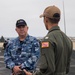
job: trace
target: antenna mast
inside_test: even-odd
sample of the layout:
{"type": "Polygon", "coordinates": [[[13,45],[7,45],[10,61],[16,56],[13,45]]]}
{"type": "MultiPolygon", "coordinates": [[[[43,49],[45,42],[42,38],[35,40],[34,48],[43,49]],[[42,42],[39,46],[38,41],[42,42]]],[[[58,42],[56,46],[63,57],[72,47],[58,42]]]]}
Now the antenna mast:
{"type": "Polygon", "coordinates": [[[64,0],[63,1],[63,10],[64,22],[64,29],[66,35],[66,26],[65,15],[64,3],[64,0]]]}

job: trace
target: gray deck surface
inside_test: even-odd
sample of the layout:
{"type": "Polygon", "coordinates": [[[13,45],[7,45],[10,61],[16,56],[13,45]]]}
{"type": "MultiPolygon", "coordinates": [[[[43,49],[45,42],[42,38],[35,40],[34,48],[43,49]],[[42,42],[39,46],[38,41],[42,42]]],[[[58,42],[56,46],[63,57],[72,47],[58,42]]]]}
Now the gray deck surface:
{"type": "MultiPolygon", "coordinates": [[[[1,50],[0,48],[0,75],[10,75],[10,70],[5,68],[4,60],[3,53],[4,55],[4,50],[1,50]]],[[[74,50],[72,54],[71,61],[70,70],[69,75],[75,75],[75,52],[74,50]]]]}

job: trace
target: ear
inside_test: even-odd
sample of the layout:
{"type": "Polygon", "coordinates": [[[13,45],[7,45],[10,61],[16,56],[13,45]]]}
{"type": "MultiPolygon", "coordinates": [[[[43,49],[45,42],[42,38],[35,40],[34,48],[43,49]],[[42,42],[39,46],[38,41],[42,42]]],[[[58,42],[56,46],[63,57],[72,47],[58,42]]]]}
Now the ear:
{"type": "Polygon", "coordinates": [[[47,24],[48,22],[48,18],[46,16],[45,20],[47,24]]]}
{"type": "Polygon", "coordinates": [[[28,25],[27,28],[28,29],[29,29],[28,25]]]}
{"type": "Polygon", "coordinates": [[[27,27],[27,31],[29,29],[28,25],[27,27]]]}
{"type": "Polygon", "coordinates": [[[17,28],[15,28],[15,31],[17,31],[17,28]]]}

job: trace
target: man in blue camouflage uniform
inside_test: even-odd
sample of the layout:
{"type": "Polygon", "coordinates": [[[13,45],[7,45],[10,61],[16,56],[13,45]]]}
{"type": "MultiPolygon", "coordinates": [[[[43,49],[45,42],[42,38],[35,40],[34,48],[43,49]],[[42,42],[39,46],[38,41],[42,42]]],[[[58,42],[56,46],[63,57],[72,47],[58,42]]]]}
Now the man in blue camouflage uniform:
{"type": "Polygon", "coordinates": [[[14,74],[19,74],[22,69],[25,69],[31,72],[32,71],[35,69],[35,64],[38,58],[39,58],[40,50],[39,42],[35,37],[31,36],[27,33],[28,31],[28,27],[26,23],[23,19],[21,19],[17,21],[16,24],[16,29],[15,29],[17,32],[19,36],[20,37],[15,38],[15,39],[10,41],[10,43],[8,43],[5,50],[4,55],[5,60],[6,68],[8,68],[12,70],[14,74]]]}

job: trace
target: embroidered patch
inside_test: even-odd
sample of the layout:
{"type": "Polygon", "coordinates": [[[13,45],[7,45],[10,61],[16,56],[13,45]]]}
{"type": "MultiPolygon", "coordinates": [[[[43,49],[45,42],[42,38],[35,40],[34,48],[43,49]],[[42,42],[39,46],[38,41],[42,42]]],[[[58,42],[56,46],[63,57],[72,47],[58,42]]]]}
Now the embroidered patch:
{"type": "Polygon", "coordinates": [[[42,42],[42,43],[41,47],[44,48],[50,47],[49,46],[49,42],[42,42]]]}

